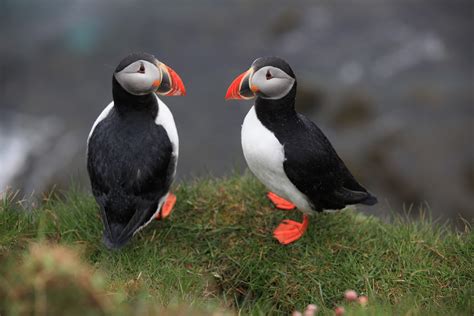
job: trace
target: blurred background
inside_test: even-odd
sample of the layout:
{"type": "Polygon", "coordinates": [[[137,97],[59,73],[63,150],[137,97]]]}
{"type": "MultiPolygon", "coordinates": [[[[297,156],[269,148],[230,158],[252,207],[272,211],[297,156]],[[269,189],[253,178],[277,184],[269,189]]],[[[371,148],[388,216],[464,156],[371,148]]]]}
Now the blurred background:
{"type": "Polygon", "coordinates": [[[9,186],[27,196],[47,192],[54,187],[67,188],[73,181],[88,189],[85,156],[86,139],[94,120],[111,100],[111,81],[113,70],[122,58],[133,51],[147,51],[172,67],[182,76],[187,89],[188,96],[164,99],[174,114],[180,137],[179,181],[201,176],[225,176],[245,169],[240,143],[240,126],[252,102],[224,102],[224,95],[232,79],[250,66],[255,57],[275,54],[289,61],[298,79],[297,108],[317,123],[327,135],[343,159],[359,180],[379,197],[379,206],[365,210],[383,216],[392,211],[429,206],[434,217],[459,222],[460,215],[470,221],[474,216],[474,99],[473,2],[469,0],[436,0],[228,1],[145,1],[117,0],[113,1],[73,0],[66,1],[0,0],[0,192],[9,186]]]}

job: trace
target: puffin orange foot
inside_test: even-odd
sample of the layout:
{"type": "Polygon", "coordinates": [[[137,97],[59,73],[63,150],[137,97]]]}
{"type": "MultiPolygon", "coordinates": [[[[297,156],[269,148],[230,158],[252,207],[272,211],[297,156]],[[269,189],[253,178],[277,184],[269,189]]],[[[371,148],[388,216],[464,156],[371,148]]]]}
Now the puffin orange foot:
{"type": "Polygon", "coordinates": [[[302,224],[298,222],[291,220],[284,220],[274,231],[273,235],[280,243],[284,245],[289,244],[297,240],[302,237],[308,226],[309,222],[307,215],[304,215],[302,224]]]}
{"type": "Polygon", "coordinates": [[[296,206],[292,203],[284,199],[272,192],[269,192],[268,191],[267,196],[270,200],[278,209],[285,210],[292,210],[296,208],[296,206]]]}
{"type": "Polygon", "coordinates": [[[170,215],[175,204],[177,199],[175,195],[174,194],[170,192],[165,202],[162,207],[161,211],[159,213],[156,218],[158,219],[158,220],[167,218],[170,215]]]}

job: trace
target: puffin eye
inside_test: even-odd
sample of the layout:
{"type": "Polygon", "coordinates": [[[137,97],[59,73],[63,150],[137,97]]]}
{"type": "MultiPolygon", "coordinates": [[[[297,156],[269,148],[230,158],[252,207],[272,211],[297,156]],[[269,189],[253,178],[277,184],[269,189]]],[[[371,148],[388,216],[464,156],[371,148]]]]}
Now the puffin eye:
{"type": "Polygon", "coordinates": [[[145,72],[145,68],[143,64],[141,64],[139,70],[136,72],[144,74],[145,72]]]}
{"type": "Polygon", "coordinates": [[[266,80],[269,80],[273,78],[272,74],[271,74],[270,70],[267,70],[266,76],[266,80]]]}

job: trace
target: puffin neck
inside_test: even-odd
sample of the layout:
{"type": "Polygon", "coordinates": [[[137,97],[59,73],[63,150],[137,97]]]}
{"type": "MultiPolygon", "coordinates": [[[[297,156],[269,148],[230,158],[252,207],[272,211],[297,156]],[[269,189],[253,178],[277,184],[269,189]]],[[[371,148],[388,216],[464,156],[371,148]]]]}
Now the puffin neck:
{"type": "Polygon", "coordinates": [[[258,96],[255,102],[255,107],[257,115],[261,120],[266,121],[270,120],[274,122],[283,120],[281,119],[296,117],[297,114],[295,108],[296,86],[296,82],[295,84],[288,94],[284,97],[276,100],[272,99],[265,99],[258,96]]]}
{"type": "Polygon", "coordinates": [[[135,113],[150,114],[154,118],[156,117],[158,109],[156,97],[155,97],[154,93],[143,95],[133,95],[128,92],[119,84],[117,80],[113,76],[113,94],[114,106],[119,114],[135,113]]]}

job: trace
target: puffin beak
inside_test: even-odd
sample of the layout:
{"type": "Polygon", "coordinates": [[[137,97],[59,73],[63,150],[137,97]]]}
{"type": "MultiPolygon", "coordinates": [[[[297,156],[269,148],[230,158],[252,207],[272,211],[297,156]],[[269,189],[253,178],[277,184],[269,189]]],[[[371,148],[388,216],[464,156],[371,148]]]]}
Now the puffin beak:
{"type": "Polygon", "coordinates": [[[156,93],[167,96],[182,96],[186,95],[186,91],[182,80],[178,74],[170,67],[162,63],[157,62],[157,66],[161,69],[162,77],[161,81],[156,81],[152,84],[157,88],[156,93]]]}
{"type": "Polygon", "coordinates": [[[225,96],[225,100],[234,99],[250,99],[256,96],[255,95],[256,89],[252,89],[250,85],[250,78],[254,71],[253,68],[251,68],[245,72],[241,74],[236,78],[234,80],[229,87],[225,96]]]}

